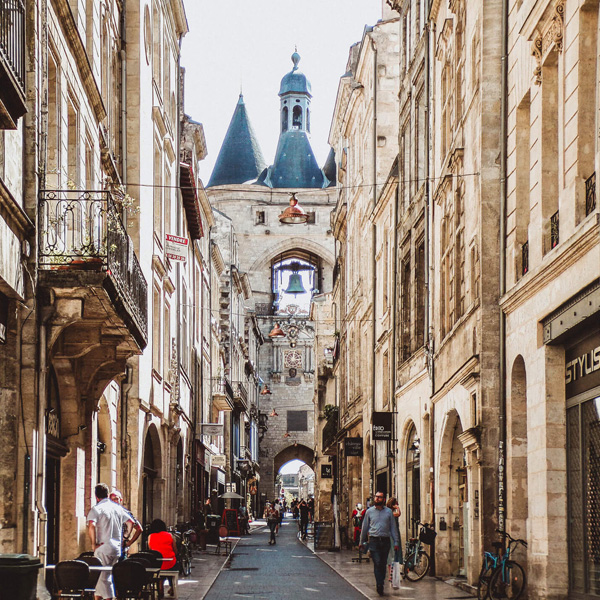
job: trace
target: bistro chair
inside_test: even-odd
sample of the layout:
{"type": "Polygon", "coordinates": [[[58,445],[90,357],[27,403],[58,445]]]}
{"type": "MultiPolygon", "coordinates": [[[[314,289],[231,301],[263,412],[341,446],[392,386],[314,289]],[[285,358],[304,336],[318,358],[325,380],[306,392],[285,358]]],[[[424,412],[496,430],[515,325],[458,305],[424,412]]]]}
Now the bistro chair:
{"type": "Polygon", "coordinates": [[[218,530],[219,538],[215,552],[215,554],[221,554],[221,548],[223,546],[225,555],[230,555],[232,548],[232,540],[229,536],[229,531],[226,525],[221,525],[218,530]]]}
{"type": "Polygon", "coordinates": [[[79,560],[71,560],[67,561],[62,561],[56,564],[54,571],[55,582],[57,591],[55,597],[56,599],[69,598],[85,598],[90,573],[88,565],[84,562],[79,560]]]}
{"type": "MultiPolygon", "coordinates": [[[[101,573],[98,571],[90,570],[88,580],[86,587],[86,595],[90,596],[91,600],[93,600],[95,593],[95,588],[101,573]]],[[[79,561],[85,562],[89,567],[94,566],[102,566],[101,560],[92,554],[90,557],[89,553],[83,553],[76,559],[79,561]]]]}
{"type": "Polygon", "coordinates": [[[128,559],[116,564],[112,567],[113,583],[117,600],[132,600],[145,599],[150,600],[153,594],[151,590],[146,587],[147,577],[146,567],[141,561],[128,559]]]}
{"type": "Polygon", "coordinates": [[[129,560],[133,560],[141,558],[148,561],[148,566],[154,568],[162,568],[162,555],[160,552],[148,550],[149,551],[144,551],[135,553],[129,556],[129,560]]]}

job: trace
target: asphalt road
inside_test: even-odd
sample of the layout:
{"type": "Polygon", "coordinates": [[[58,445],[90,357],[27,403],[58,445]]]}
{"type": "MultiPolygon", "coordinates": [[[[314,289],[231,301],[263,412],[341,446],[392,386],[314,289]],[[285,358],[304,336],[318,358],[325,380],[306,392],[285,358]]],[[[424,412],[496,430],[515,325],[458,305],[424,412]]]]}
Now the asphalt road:
{"type": "Polygon", "coordinates": [[[364,600],[364,596],[356,590],[332,569],[318,558],[303,544],[297,538],[297,523],[291,520],[284,522],[279,532],[276,545],[270,547],[268,527],[241,539],[236,548],[231,559],[221,572],[206,596],[206,600],[224,600],[245,598],[279,600],[308,600],[312,599],[325,600],[364,600]]]}

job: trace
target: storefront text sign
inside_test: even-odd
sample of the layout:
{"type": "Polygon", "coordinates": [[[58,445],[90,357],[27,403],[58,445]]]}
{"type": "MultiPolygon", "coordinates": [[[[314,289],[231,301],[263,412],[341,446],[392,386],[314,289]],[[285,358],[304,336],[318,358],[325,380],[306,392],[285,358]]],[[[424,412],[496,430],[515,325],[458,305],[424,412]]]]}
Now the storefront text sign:
{"type": "Polygon", "coordinates": [[[373,440],[392,440],[392,413],[388,412],[373,412],[373,424],[372,428],[373,434],[373,440]]]}
{"type": "Polygon", "coordinates": [[[166,234],[165,239],[165,256],[172,261],[180,261],[184,262],[187,260],[188,246],[189,239],[169,234],[166,234]]]}
{"type": "Polygon", "coordinates": [[[333,465],[331,464],[322,464],[321,467],[321,478],[325,479],[326,478],[332,478],[332,469],[333,465]]]}
{"type": "Polygon", "coordinates": [[[224,428],[223,424],[213,423],[202,423],[201,425],[202,429],[202,433],[205,435],[218,436],[222,436],[224,433],[224,428]]]}
{"type": "Polygon", "coordinates": [[[363,457],[363,437],[347,437],[344,439],[345,449],[345,455],[348,456],[363,457]]]}
{"type": "Polygon", "coordinates": [[[211,465],[214,467],[220,468],[224,468],[226,465],[226,456],[224,455],[214,455],[213,457],[212,455],[211,465]]]}
{"type": "Polygon", "coordinates": [[[566,349],[565,354],[565,373],[566,395],[569,398],[594,388],[600,385],[600,333],[594,333],[566,349]]]}

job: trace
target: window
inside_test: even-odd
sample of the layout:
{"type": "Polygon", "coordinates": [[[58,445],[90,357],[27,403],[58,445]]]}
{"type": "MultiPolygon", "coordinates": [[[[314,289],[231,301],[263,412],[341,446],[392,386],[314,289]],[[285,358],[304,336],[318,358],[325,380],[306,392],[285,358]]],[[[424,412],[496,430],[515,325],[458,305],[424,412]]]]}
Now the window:
{"type": "Polygon", "coordinates": [[[51,52],[48,58],[48,136],[47,145],[48,167],[47,180],[46,184],[49,189],[60,189],[59,180],[60,150],[60,87],[57,65],[51,52]]]}
{"type": "Polygon", "coordinates": [[[160,291],[155,285],[153,291],[153,301],[152,324],[152,363],[154,371],[160,374],[161,354],[161,323],[160,318],[161,312],[160,291]]]}
{"type": "Polygon", "coordinates": [[[287,106],[284,106],[281,113],[281,131],[284,132],[288,130],[288,128],[289,110],[287,106]]]}
{"type": "Polygon", "coordinates": [[[166,380],[169,376],[171,355],[171,350],[170,346],[171,342],[170,333],[170,305],[165,301],[164,309],[163,330],[163,376],[166,380]]]}
{"type": "Polygon", "coordinates": [[[159,243],[163,245],[163,231],[162,227],[163,223],[162,214],[162,196],[163,192],[162,185],[162,155],[158,140],[155,138],[154,147],[153,183],[154,185],[153,191],[154,213],[154,232],[158,237],[159,243]]]}
{"type": "Polygon", "coordinates": [[[400,322],[401,338],[401,356],[403,362],[410,357],[411,343],[411,310],[410,301],[411,297],[410,256],[410,245],[405,251],[405,255],[401,263],[401,269],[400,273],[401,277],[401,318],[400,322]]]}
{"type": "Polygon", "coordinates": [[[258,225],[265,224],[265,211],[256,211],[255,225],[256,224],[258,225]]]}
{"type": "Polygon", "coordinates": [[[67,103],[67,112],[68,156],[67,186],[71,189],[79,189],[79,142],[78,119],[78,113],[71,97],[67,103]]]}
{"type": "Polygon", "coordinates": [[[307,214],[308,218],[307,220],[307,224],[315,224],[316,222],[316,213],[314,212],[308,212],[307,214]]]}
{"type": "Polygon", "coordinates": [[[528,253],[518,252],[528,241],[528,233],[530,218],[530,180],[531,158],[530,150],[531,140],[531,117],[530,92],[528,92],[517,108],[516,117],[516,138],[515,149],[516,153],[515,170],[515,244],[517,264],[515,281],[521,275],[526,273],[529,267],[524,266],[523,260],[526,256],[528,264],[528,253]]]}
{"type": "Polygon", "coordinates": [[[308,411],[291,411],[287,410],[287,431],[308,431],[308,411]]]}
{"type": "Polygon", "coordinates": [[[425,243],[422,237],[415,248],[415,271],[414,275],[415,289],[415,306],[416,318],[415,325],[416,329],[415,333],[416,349],[420,348],[424,343],[425,339],[425,278],[425,243]]]}
{"type": "Polygon", "coordinates": [[[295,128],[299,128],[299,130],[302,126],[302,110],[301,106],[296,105],[293,109],[293,117],[292,126],[295,128]]]}

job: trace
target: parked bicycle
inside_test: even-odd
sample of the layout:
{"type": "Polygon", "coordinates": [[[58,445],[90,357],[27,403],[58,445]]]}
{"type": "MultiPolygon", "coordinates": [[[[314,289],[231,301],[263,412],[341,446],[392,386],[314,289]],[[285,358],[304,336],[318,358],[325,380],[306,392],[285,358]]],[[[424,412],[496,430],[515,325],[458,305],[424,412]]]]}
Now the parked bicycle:
{"type": "Polygon", "coordinates": [[[502,556],[499,549],[504,546],[504,542],[496,542],[492,544],[496,551],[495,553],[485,552],[478,583],[478,600],[516,600],[522,596],[526,586],[526,577],[523,569],[520,564],[510,558],[519,544],[527,548],[527,541],[520,539],[515,539],[506,532],[497,530],[502,537],[508,540],[508,545],[502,556]]]}
{"type": "Polygon", "coordinates": [[[406,547],[404,559],[404,577],[412,581],[419,581],[428,573],[430,564],[429,556],[423,545],[432,545],[437,534],[433,528],[427,523],[422,523],[417,519],[412,519],[413,523],[420,527],[419,536],[416,538],[410,538],[406,543],[406,547]]]}
{"type": "Polygon", "coordinates": [[[169,528],[176,541],[178,562],[179,566],[179,571],[182,576],[188,576],[191,574],[192,554],[191,543],[190,538],[192,533],[195,533],[193,529],[189,529],[182,533],[174,528],[169,528]]]}

